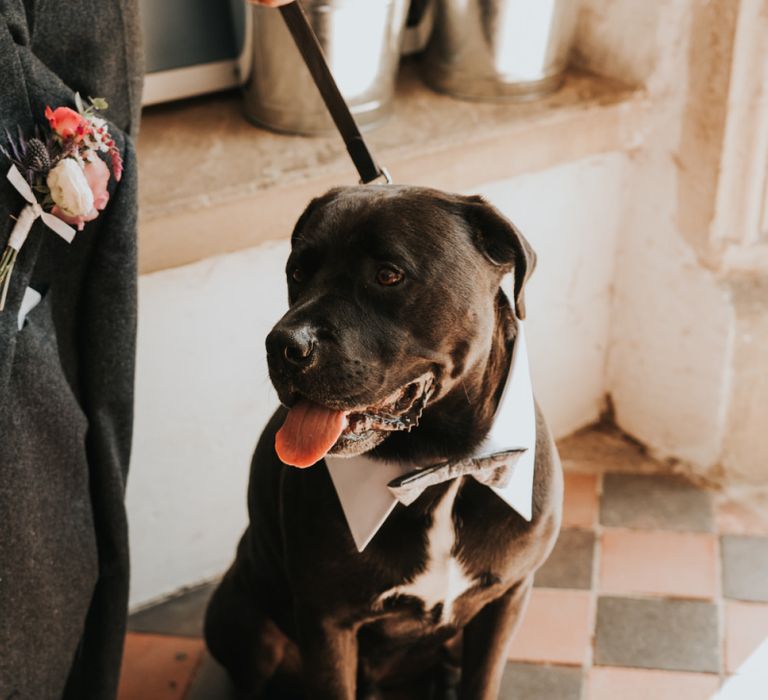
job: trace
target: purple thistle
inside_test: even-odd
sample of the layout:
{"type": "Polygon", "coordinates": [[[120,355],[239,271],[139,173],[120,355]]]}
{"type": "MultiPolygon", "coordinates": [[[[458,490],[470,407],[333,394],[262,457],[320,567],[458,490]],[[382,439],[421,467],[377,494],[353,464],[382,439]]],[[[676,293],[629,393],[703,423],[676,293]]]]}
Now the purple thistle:
{"type": "Polygon", "coordinates": [[[33,138],[28,141],[24,163],[30,170],[46,174],[51,168],[51,161],[48,149],[44,143],[40,139],[33,138]]]}

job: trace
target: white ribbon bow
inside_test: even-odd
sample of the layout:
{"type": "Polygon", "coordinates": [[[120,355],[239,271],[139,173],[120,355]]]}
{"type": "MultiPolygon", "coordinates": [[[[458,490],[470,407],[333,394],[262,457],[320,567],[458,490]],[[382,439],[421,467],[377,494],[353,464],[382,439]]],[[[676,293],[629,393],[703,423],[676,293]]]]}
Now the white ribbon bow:
{"type": "Polygon", "coordinates": [[[7,178],[16,190],[28,203],[20,213],[17,218],[4,253],[0,259],[0,271],[4,272],[0,281],[0,312],[4,309],[11,275],[15,264],[16,256],[26,241],[33,224],[39,217],[44,224],[67,242],[71,243],[75,236],[76,230],[54,215],[44,211],[36,198],[32,189],[15,165],[12,165],[7,174],[7,178]]]}
{"type": "Polygon", "coordinates": [[[25,242],[35,220],[40,217],[44,224],[56,233],[68,243],[72,242],[76,233],[76,230],[54,215],[44,211],[38,202],[30,186],[14,164],[7,173],[7,178],[18,192],[28,203],[19,215],[8,242],[8,247],[12,248],[18,252],[25,242]]]}

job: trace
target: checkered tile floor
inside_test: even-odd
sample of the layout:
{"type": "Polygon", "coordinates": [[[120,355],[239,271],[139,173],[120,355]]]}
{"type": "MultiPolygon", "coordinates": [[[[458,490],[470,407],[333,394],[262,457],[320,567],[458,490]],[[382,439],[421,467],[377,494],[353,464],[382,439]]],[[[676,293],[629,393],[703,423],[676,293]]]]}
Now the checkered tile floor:
{"type": "MultiPolygon", "coordinates": [[[[659,474],[661,466],[646,458],[638,448],[614,434],[591,430],[563,441],[560,446],[567,477],[563,531],[549,562],[539,571],[527,614],[513,642],[501,697],[505,700],[703,700],[712,697],[768,636],[768,510],[761,504],[738,501],[700,489],[679,477],[659,474]]],[[[131,616],[120,700],[228,700],[231,696],[224,673],[206,656],[200,636],[200,619],[211,587],[203,587],[131,616]]]]}

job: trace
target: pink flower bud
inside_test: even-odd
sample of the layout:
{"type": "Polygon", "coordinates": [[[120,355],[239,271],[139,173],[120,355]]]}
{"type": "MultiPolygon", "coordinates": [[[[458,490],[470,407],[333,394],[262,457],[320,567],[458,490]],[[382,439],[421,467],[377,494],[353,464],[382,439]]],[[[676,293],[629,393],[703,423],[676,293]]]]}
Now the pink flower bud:
{"type": "Polygon", "coordinates": [[[51,127],[61,138],[74,138],[79,142],[89,133],[90,127],[87,119],[74,110],[67,107],[59,107],[53,111],[50,107],[46,107],[45,111],[45,115],[48,120],[51,127]]]}

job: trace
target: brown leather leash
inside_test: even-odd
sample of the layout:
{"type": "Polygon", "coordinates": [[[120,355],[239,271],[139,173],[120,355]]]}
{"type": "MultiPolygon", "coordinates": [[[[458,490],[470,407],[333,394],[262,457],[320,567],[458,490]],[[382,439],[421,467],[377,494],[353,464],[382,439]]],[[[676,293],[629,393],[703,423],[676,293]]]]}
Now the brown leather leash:
{"type": "Polygon", "coordinates": [[[387,183],[391,183],[391,178],[387,170],[377,164],[366,143],[352,114],[341,93],[325,58],[318,40],[299,2],[295,0],[279,9],[299,51],[346,146],[348,152],[360,176],[360,184],[367,184],[383,178],[387,183]]]}

